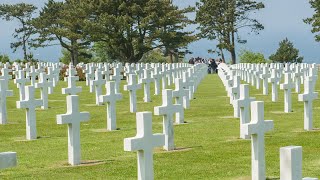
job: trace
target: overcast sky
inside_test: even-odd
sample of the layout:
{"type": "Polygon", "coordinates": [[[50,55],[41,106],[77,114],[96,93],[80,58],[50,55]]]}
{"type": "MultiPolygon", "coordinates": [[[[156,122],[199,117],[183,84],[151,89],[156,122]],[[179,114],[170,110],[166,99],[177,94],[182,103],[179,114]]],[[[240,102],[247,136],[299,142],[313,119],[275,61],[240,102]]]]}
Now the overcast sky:
{"type": "MultiPolygon", "coordinates": [[[[257,19],[266,27],[259,35],[249,35],[245,32],[241,32],[241,36],[249,42],[244,45],[238,45],[236,50],[245,49],[263,53],[267,58],[278,49],[278,43],[286,37],[293,42],[295,47],[299,49],[301,56],[304,56],[306,62],[314,62],[319,63],[320,61],[319,53],[320,47],[320,43],[314,42],[314,34],[310,33],[311,27],[303,23],[302,19],[312,16],[313,12],[314,12],[310,7],[308,0],[264,0],[265,9],[257,12],[256,15],[257,19]]],[[[8,54],[12,59],[22,58],[22,53],[20,50],[13,54],[9,43],[13,41],[12,34],[17,25],[15,22],[8,22],[0,20],[0,54],[8,54]]],[[[197,57],[198,56],[206,58],[211,57],[215,58],[217,56],[207,53],[207,50],[215,46],[215,42],[204,40],[200,40],[189,45],[189,49],[194,53],[191,56],[197,57]]],[[[61,48],[57,46],[43,49],[39,49],[34,52],[35,57],[41,59],[45,59],[56,62],[61,55],[61,48]]],[[[17,3],[19,2],[32,3],[40,7],[48,0],[0,0],[1,3],[17,3]]],[[[194,6],[197,0],[174,0],[174,3],[178,4],[181,8],[189,5],[194,6]]],[[[193,29],[197,26],[192,26],[188,29],[193,29]]],[[[194,14],[189,16],[194,16],[194,14]]]]}

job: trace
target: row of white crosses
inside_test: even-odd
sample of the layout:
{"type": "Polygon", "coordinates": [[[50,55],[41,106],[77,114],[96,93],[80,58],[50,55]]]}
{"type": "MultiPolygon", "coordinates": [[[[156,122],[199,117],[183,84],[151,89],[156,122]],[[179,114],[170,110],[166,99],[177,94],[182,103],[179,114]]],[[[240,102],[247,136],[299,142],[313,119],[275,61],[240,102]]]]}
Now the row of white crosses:
{"type": "Polygon", "coordinates": [[[48,81],[46,73],[42,72],[38,73],[40,74],[39,78],[39,82],[34,84],[34,87],[33,85],[25,86],[26,82],[28,82],[28,78],[26,77],[25,76],[23,71],[19,70],[18,74],[16,77],[15,82],[19,85],[20,93],[20,100],[16,102],[16,107],[20,109],[26,109],[26,139],[28,140],[32,140],[37,139],[36,117],[36,107],[41,106],[42,109],[47,109],[48,107],[48,87],[53,87],[53,85],[49,82],[48,81]],[[40,89],[41,95],[41,99],[35,99],[35,87],[40,89]],[[25,92],[23,96],[21,92],[25,92]]]}
{"type": "MultiPolygon", "coordinates": [[[[278,85],[284,73],[284,82],[280,85],[280,89],[284,90],[284,112],[288,113],[292,112],[292,91],[295,87],[295,92],[299,93],[301,88],[299,86],[303,83],[305,87],[305,91],[303,95],[299,95],[299,101],[305,102],[304,119],[305,124],[304,129],[308,131],[313,129],[312,122],[312,101],[318,98],[315,92],[315,84],[318,77],[317,72],[318,72],[317,68],[314,63],[310,65],[308,64],[285,64],[284,69],[282,64],[264,64],[260,65],[250,64],[240,64],[233,66],[241,77],[248,82],[251,76],[253,77],[255,71],[260,71],[262,65],[263,73],[259,75],[263,80],[264,84],[268,85],[265,80],[268,76],[268,80],[272,85],[272,101],[275,102],[278,100],[278,85]],[[272,71],[267,71],[269,65],[271,70],[272,71]],[[302,98],[307,97],[309,98],[302,98]]],[[[263,94],[267,94],[267,88],[263,88],[263,94]]]]}
{"type": "MultiPolygon", "coordinates": [[[[162,64],[163,70],[165,71],[160,71],[160,64],[130,64],[132,65],[126,64],[125,67],[125,75],[128,75],[127,80],[128,84],[124,86],[124,90],[129,91],[130,99],[130,112],[136,112],[136,91],[141,88],[142,85],[144,85],[144,102],[151,102],[150,88],[150,84],[154,81],[154,78],[158,79],[155,84],[155,94],[158,94],[158,91],[160,91],[160,80],[164,81],[168,80],[167,72],[168,72],[175,77],[183,77],[182,83],[183,87],[178,88],[178,90],[183,88],[189,90],[188,97],[184,96],[178,93],[182,100],[184,107],[187,108],[189,103],[188,100],[193,98],[193,94],[202,77],[204,73],[200,73],[199,66],[195,66],[190,68],[186,68],[187,66],[180,65],[180,68],[177,68],[177,72],[175,72],[174,65],[170,64],[162,64]],[[189,71],[186,73],[181,70],[189,71]],[[133,71],[135,66],[137,70],[133,71]],[[138,75],[134,75],[135,72],[138,75]],[[165,80],[162,78],[165,77],[165,80]],[[197,81],[192,80],[196,79],[197,81]]],[[[121,98],[120,90],[117,90],[120,84],[120,80],[124,77],[120,74],[122,68],[122,64],[92,64],[87,64],[85,68],[86,77],[94,80],[89,80],[90,89],[95,89],[96,93],[96,104],[100,105],[105,102],[107,103],[107,130],[116,130],[116,114],[115,105],[116,101],[120,100],[121,98]],[[108,80],[106,79],[107,75],[103,78],[100,69],[103,71],[108,71],[109,67],[113,67],[114,75],[109,77],[111,78],[108,80]],[[107,95],[108,97],[103,98],[101,95],[101,86],[106,83],[107,95]],[[115,92],[113,92],[113,88],[109,87],[114,83],[109,83],[110,80],[114,80],[115,88],[115,92]],[[92,75],[94,71],[95,75],[93,77],[92,75]]],[[[184,118],[182,111],[177,114],[176,118],[181,120],[178,122],[182,122],[184,118]]],[[[166,86],[163,82],[162,88],[166,86]]]]}
{"type": "Polygon", "coordinates": [[[76,76],[75,75],[75,71],[72,66],[69,66],[69,73],[68,71],[69,76],[67,77],[68,83],[68,87],[62,89],[62,94],[68,94],[66,98],[67,106],[67,113],[65,114],[58,115],[56,116],[57,122],[57,124],[68,124],[68,160],[69,164],[74,165],[78,165],[81,163],[81,159],[80,136],[80,123],[88,121],[90,116],[88,112],[80,112],[79,109],[79,96],[75,94],[82,92],[81,91],[81,87],[77,87],[75,82],[80,78],[76,76]]]}
{"type": "MultiPolygon", "coordinates": [[[[26,83],[30,82],[31,77],[25,76],[25,71],[30,70],[30,69],[27,63],[23,71],[20,66],[18,64],[14,64],[14,68],[18,71],[16,72],[12,72],[12,69],[10,69],[8,64],[4,64],[3,68],[1,69],[0,84],[0,124],[6,124],[7,122],[7,113],[6,98],[9,96],[13,96],[13,91],[8,89],[9,80],[12,79],[12,75],[9,73],[15,74],[15,78],[14,81],[19,89],[19,98],[21,102],[25,100],[27,95],[25,94],[28,94],[31,98],[35,95],[29,94],[33,92],[34,91],[29,88],[25,88],[26,84],[26,83]],[[28,93],[25,89],[29,89],[28,93]]],[[[30,118],[33,118],[33,114],[31,109],[30,113],[27,113],[26,120],[27,122],[32,122],[32,120],[30,121],[30,118]]],[[[43,102],[47,102],[47,97],[45,97],[42,93],[42,100],[43,102]]],[[[43,107],[43,108],[47,107],[43,104],[48,104],[46,103],[42,103],[43,107]]],[[[38,83],[40,88],[41,85],[41,81],[38,83]]],[[[30,136],[28,136],[31,140],[33,136],[29,135],[30,136]]],[[[46,88],[41,88],[44,89],[46,88]]]]}
{"type": "MultiPolygon", "coordinates": [[[[153,148],[156,147],[163,146],[164,149],[169,151],[175,149],[174,141],[173,118],[175,114],[183,112],[184,105],[188,105],[188,102],[183,105],[184,97],[190,98],[189,97],[188,89],[184,89],[182,85],[183,83],[181,78],[175,78],[175,83],[176,87],[174,91],[170,89],[166,89],[162,90],[162,106],[154,107],[154,114],[163,116],[163,134],[152,134],[152,112],[140,112],[136,113],[137,133],[135,137],[129,138],[124,138],[124,151],[137,151],[138,155],[138,180],[151,180],[154,178],[153,165],[153,148]],[[175,105],[173,102],[173,97],[175,97],[175,105]]],[[[205,73],[198,73],[199,77],[202,78],[206,75],[205,67],[207,66],[201,66],[198,70],[205,73]]],[[[132,86],[132,82],[130,86],[125,86],[125,89],[130,89],[138,87],[136,86],[132,86]]],[[[130,79],[128,80],[136,79],[136,75],[130,74],[130,79]]],[[[179,121],[182,123],[180,119],[182,115],[181,113],[176,120],[177,124],[179,121]]]]}
{"type": "MultiPolygon", "coordinates": [[[[267,120],[266,122],[264,119],[264,103],[260,101],[252,101],[255,99],[249,97],[249,86],[246,84],[240,84],[240,97],[233,103],[237,106],[235,107],[240,109],[240,138],[245,139],[251,139],[252,145],[251,144],[252,150],[252,171],[252,180],[266,180],[265,166],[264,137],[264,133],[273,129],[273,121],[267,120]],[[251,117],[249,114],[249,107],[251,104],[251,117]]],[[[280,157],[281,170],[280,180],[300,180],[302,177],[302,152],[301,147],[285,147],[280,149],[280,157]]],[[[305,104],[310,104],[317,94],[318,93],[310,93],[310,86],[312,86],[311,80],[306,82],[305,94],[299,95],[301,100],[301,101],[305,101],[305,104]]],[[[220,69],[219,75],[222,81],[227,81],[226,72],[230,71],[229,67],[223,65],[220,69]]],[[[305,109],[305,116],[310,117],[310,112],[306,112],[306,108],[305,109]]],[[[315,178],[303,178],[306,180],[317,179],[315,178]]],[[[305,122],[305,126],[311,125],[305,122]]],[[[235,108],[235,115],[238,114],[235,108]]],[[[305,107],[311,106],[309,105],[305,105],[305,107]]]]}

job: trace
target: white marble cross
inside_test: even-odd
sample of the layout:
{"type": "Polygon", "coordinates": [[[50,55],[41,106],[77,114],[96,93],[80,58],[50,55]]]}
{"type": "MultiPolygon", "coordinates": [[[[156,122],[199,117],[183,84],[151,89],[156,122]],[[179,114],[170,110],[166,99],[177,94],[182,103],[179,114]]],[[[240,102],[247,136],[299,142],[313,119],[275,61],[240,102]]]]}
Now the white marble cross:
{"type": "Polygon", "coordinates": [[[26,86],[25,89],[25,94],[26,92],[25,99],[21,101],[17,101],[16,104],[17,108],[22,109],[26,109],[26,138],[29,140],[35,139],[37,138],[36,119],[36,110],[35,112],[36,107],[41,106],[43,103],[44,102],[40,99],[36,99],[34,98],[35,90],[33,86],[26,86]]]}
{"type": "Polygon", "coordinates": [[[283,84],[280,84],[280,89],[284,90],[284,112],[287,113],[292,112],[292,106],[291,89],[293,89],[294,85],[292,82],[291,75],[290,73],[285,73],[285,79],[283,84]]]}
{"type": "Polygon", "coordinates": [[[277,75],[277,71],[276,69],[272,69],[271,72],[271,77],[269,78],[269,82],[271,82],[272,86],[272,102],[274,102],[278,101],[278,86],[277,86],[280,79],[280,77],[279,79],[277,75]]]}
{"type": "Polygon", "coordinates": [[[8,82],[6,80],[2,79],[0,79],[0,124],[6,124],[7,122],[7,97],[9,96],[13,96],[13,91],[7,89],[8,85],[7,84],[8,82]]]}
{"type": "Polygon", "coordinates": [[[19,89],[19,93],[20,101],[23,100],[24,100],[25,96],[25,86],[27,82],[30,82],[30,79],[29,78],[25,78],[24,70],[19,70],[17,75],[16,78],[15,80],[14,78],[14,83],[16,83],[19,89]]]}
{"type": "Polygon", "coordinates": [[[39,78],[39,82],[37,83],[35,83],[35,88],[40,88],[41,98],[43,102],[42,106],[40,107],[43,109],[48,109],[48,87],[52,85],[51,83],[47,81],[47,75],[43,72],[41,72],[39,78]]]}
{"type": "Polygon", "coordinates": [[[97,69],[95,72],[95,76],[94,80],[91,80],[91,84],[95,86],[95,90],[96,98],[96,105],[100,105],[103,103],[99,102],[99,98],[102,93],[102,84],[103,86],[106,82],[107,81],[103,79],[101,71],[97,69]]]}
{"type": "Polygon", "coordinates": [[[252,161],[252,180],[264,180],[266,179],[265,166],[265,151],[264,134],[269,131],[273,129],[274,125],[272,120],[264,120],[264,102],[260,101],[253,101],[255,102],[251,102],[251,122],[243,125],[243,130],[245,135],[251,135],[251,147],[252,151],[251,155],[252,161]]]}
{"type": "Polygon", "coordinates": [[[36,78],[39,74],[35,69],[34,65],[33,67],[32,65],[30,68],[30,72],[26,75],[30,77],[32,87],[33,86],[35,86],[36,82],[36,78]]]}
{"type": "Polygon", "coordinates": [[[234,117],[238,118],[240,116],[240,112],[238,107],[235,105],[234,100],[235,102],[238,98],[239,100],[240,88],[240,76],[234,76],[233,79],[233,83],[232,83],[233,85],[234,86],[230,87],[231,96],[230,97],[230,104],[232,104],[234,108],[234,117]]]}
{"type": "Polygon", "coordinates": [[[263,81],[263,95],[268,95],[268,78],[272,77],[271,76],[269,73],[268,67],[263,67],[263,70],[261,75],[260,73],[260,77],[263,81]]]}
{"type": "Polygon", "coordinates": [[[95,67],[91,65],[88,65],[88,69],[85,75],[86,77],[86,84],[89,85],[89,92],[92,93],[93,93],[94,89],[94,87],[91,83],[91,82],[94,78],[95,72],[95,67]]]}
{"type": "Polygon", "coordinates": [[[318,98],[318,92],[314,92],[313,82],[311,77],[306,77],[305,81],[304,82],[304,93],[298,95],[298,100],[304,102],[304,129],[308,131],[312,130],[313,129],[313,125],[312,104],[313,101],[318,98]]]}
{"type": "Polygon", "coordinates": [[[260,74],[262,74],[262,72],[260,68],[260,66],[258,63],[256,66],[256,70],[254,71],[256,82],[256,89],[260,89],[260,85],[261,81],[260,78],[260,74]]]}
{"type": "Polygon", "coordinates": [[[144,76],[141,81],[144,85],[144,102],[151,102],[150,89],[150,85],[152,81],[153,83],[153,78],[151,78],[151,73],[149,69],[145,69],[143,70],[144,72],[144,76]]]}
{"type": "Polygon", "coordinates": [[[49,67],[47,68],[48,72],[46,75],[48,83],[50,83],[50,85],[48,87],[48,94],[52,94],[53,92],[53,88],[55,84],[54,83],[54,79],[55,77],[53,67],[49,67]]]}
{"type": "Polygon", "coordinates": [[[141,65],[140,64],[136,64],[136,68],[135,72],[137,75],[138,79],[138,83],[143,83],[141,81],[143,77],[143,69],[141,65]]]}
{"type": "Polygon", "coordinates": [[[175,104],[172,103],[172,90],[168,89],[164,89],[166,90],[162,90],[162,106],[160,106],[154,107],[154,114],[157,115],[163,115],[163,133],[165,136],[165,142],[164,149],[169,151],[174,149],[174,138],[173,121],[173,117],[175,113],[179,112],[183,108],[181,105],[175,104]]]}
{"type": "Polygon", "coordinates": [[[301,73],[301,69],[300,68],[296,68],[294,75],[295,79],[295,92],[298,93],[300,92],[301,78],[301,76],[304,74],[301,73]]]}
{"type": "Polygon", "coordinates": [[[126,81],[129,82],[129,78],[130,74],[135,74],[133,67],[131,67],[130,63],[126,63],[125,68],[125,73],[124,74],[126,78],[126,81]]]}
{"type": "Polygon", "coordinates": [[[77,87],[76,85],[76,81],[80,80],[78,76],[73,76],[76,74],[74,70],[75,69],[70,66],[69,65],[68,77],[66,77],[68,83],[68,87],[66,88],[62,88],[62,94],[75,95],[78,93],[80,93],[82,91],[82,87],[80,86],[77,87]]]}
{"type": "Polygon", "coordinates": [[[162,81],[162,90],[166,89],[167,85],[167,74],[166,76],[167,72],[167,67],[165,63],[164,62],[161,66],[162,81]]]}
{"type": "Polygon", "coordinates": [[[154,69],[154,73],[152,75],[152,79],[153,77],[155,84],[154,82],[155,88],[155,95],[160,95],[160,91],[161,87],[160,80],[161,82],[162,76],[161,71],[159,66],[156,66],[154,69]]]}
{"type": "Polygon", "coordinates": [[[235,101],[235,105],[240,109],[240,138],[245,139],[250,139],[250,137],[249,135],[245,135],[243,131],[243,125],[250,122],[250,103],[255,100],[255,98],[249,97],[249,85],[247,84],[241,84],[240,87],[240,95],[239,99],[235,101]]]}
{"type": "Polygon", "coordinates": [[[104,76],[104,78],[106,81],[110,81],[110,73],[109,64],[105,63],[107,64],[104,64],[103,70],[102,73],[104,76]]]}
{"type": "Polygon", "coordinates": [[[280,180],[319,180],[316,178],[309,178],[311,177],[302,178],[302,147],[300,146],[286,146],[288,147],[284,147],[280,148],[280,180]]]}
{"type": "Polygon", "coordinates": [[[136,91],[139,89],[141,89],[141,84],[137,82],[137,75],[133,74],[130,74],[128,78],[129,80],[128,84],[123,86],[125,91],[129,91],[130,107],[130,112],[136,112],[137,108],[136,106],[137,100],[136,91]]]}
{"type": "Polygon", "coordinates": [[[7,91],[9,88],[8,89],[9,80],[13,79],[12,78],[12,75],[8,74],[13,71],[6,66],[8,65],[4,65],[4,66],[1,70],[1,74],[0,79],[2,79],[6,81],[5,85],[4,83],[5,87],[4,87],[7,91]]]}
{"type": "Polygon", "coordinates": [[[113,69],[113,75],[111,76],[111,80],[115,81],[115,91],[116,93],[120,93],[120,84],[121,80],[123,77],[124,76],[120,74],[121,72],[121,70],[119,66],[118,66],[114,68],[113,69]]]}
{"type": "Polygon", "coordinates": [[[122,94],[118,93],[115,92],[115,83],[114,81],[110,81],[106,83],[106,87],[107,91],[106,95],[101,95],[99,99],[101,103],[107,103],[107,130],[111,131],[117,129],[116,122],[116,101],[121,100],[122,98],[122,94]]]}
{"type": "Polygon", "coordinates": [[[0,169],[4,169],[16,166],[17,165],[17,161],[16,152],[1,152],[0,155],[0,169]]]}
{"type": "Polygon", "coordinates": [[[68,124],[68,160],[69,164],[74,165],[79,165],[81,162],[81,157],[80,136],[80,122],[90,121],[89,120],[90,114],[87,112],[79,112],[79,97],[76,95],[69,95],[66,97],[67,105],[67,113],[65,114],[61,114],[56,116],[57,122],[57,124],[68,124]]]}
{"type": "MultiPolygon", "coordinates": [[[[188,73],[190,72],[183,72],[183,84],[184,88],[189,90],[189,100],[192,100],[193,99],[194,87],[194,81],[192,79],[190,74],[188,73]]],[[[189,105],[188,106],[189,108],[189,105]]]]}
{"type": "MultiPolygon", "coordinates": [[[[188,91],[185,91],[184,87],[183,89],[183,83],[181,78],[175,78],[175,89],[176,90],[172,91],[173,95],[174,100],[175,98],[175,103],[180,105],[183,106],[183,98],[189,96],[188,91]]],[[[183,124],[184,122],[184,108],[187,108],[185,107],[181,109],[181,111],[176,113],[176,121],[175,119],[176,124],[183,124]]]]}
{"type": "Polygon", "coordinates": [[[163,146],[165,140],[163,134],[152,134],[152,112],[137,112],[136,117],[137,133],[135,137],[129,138],[124,138],[124,151],[138,151],[138,157],[137,155],[138,161],[138,180],[154,180],[153,163],[153,148],[156,147],[163,146]]]}

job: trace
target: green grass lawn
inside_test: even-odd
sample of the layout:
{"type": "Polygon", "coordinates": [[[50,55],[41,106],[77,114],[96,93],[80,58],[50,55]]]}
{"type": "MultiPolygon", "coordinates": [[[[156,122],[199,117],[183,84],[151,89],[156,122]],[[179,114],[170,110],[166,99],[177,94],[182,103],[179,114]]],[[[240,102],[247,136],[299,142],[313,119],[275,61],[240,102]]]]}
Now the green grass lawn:
{"type": "MultiPolygon", "coordinates": [[[[106,106],[95,106],[95,93],[89,93],[89,89],[84,82],[76,83],[84,88],[80,95],[80,110],[90,112],[90,121],[81,124],[81,144],[83,165],[74,167],[68,165],[67,144],[67,125],[56,125],[56,115],[66,113],[66,96],[61,94],[61,88],[66,86],[66,82],[60,82],[54,91],[54,95],[49,95],[49,110],[37,110],[37,130],[39,139],[31,141],[25,141],[25,110],[16,109],[15,102],[19,99],[17,87],[10,81],[10,88],[14,90],[14,97],[8,97],[8,125],[0,125],[0,152],[11,151],[17,152],[18,166],[13,168],[2,170],[0,174],[0,179],[125,179],[137,179],[137,157],[135,152],[123,152],[123,138],[135,136],[136,132],[135,114],[129,112],[129,92],[123,92],[123,100],[117,104],[117,125],[120,131],[106,132],[106,106]]],[[[185,111],[185,119],[189,124],[175,126],[175,144],[179,150],[171,152],[164,151],[159,148],[155,150],[154,163],[155,179],[242,179],[250,179],[251,169],[251,141],[239,139],[239,119],[232,118],[233,111],[218,75],[208,75],[199,86],[194,98],[191,102],[191,108],[185,111]]],[[[279,91],[279,102],[275,103],[271,102],[271,93],[267,96],[262,96],[262,87],[259,91],[250,86],[250,95],[255,97],[259,100],[265,101],[265,119],[274,120],[274,130],[265,136],[266,146],[266,165],[268,178],[279,178],[279,148],[284,146],[293,145],[303,146],[303,176],[320,177],[320,131],[304,132],[303,127],[303,103],[297,101],[297,94],[293,92],[293,112],[288,114],[283,113],[283,91],[279,91]]],[[[152,103],[143,103],[143,90],[139,90],[138,95],[138,111],[153,111],[153,107],[161,105],[161,96],[152,96],[152,103]]],[[[320,128],[320,100],[315,100],[314,105],[314,128],[320,128]]],[[[153,133],[162,133],[162,117],[153,116],[153,133]]],[[[320,89],[318,81],[316,90],[320,89]]],[[[39,90],[36,95],[39,99],[39,90]]],[[[151,95],[154,90],[153,85],[151,95]]]]}

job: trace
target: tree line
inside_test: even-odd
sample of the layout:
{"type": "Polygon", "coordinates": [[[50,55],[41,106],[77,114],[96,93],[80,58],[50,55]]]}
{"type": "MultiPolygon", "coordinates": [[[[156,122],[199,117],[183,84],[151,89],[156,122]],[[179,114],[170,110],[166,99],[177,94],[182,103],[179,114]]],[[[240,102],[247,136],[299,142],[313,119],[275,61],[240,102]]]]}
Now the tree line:
{"type": "MultiPolygon", "coordinates": [[[[200,0],[195,7],[179,8],[170,0],[73,0],[67,0],[59,2],[48,0],[40,10],[33,4],[20,3],[16,4],[0,4],[0,17],[8,21],[17,20],[20,25],[15,31],[13,35],[17,42],[11,42],[11,48],[15,51],[21,47],[23,51],[24,60],[32,59],[31,48],[35,48],[58,45],[64,48],[64,52],[73,64],[77,64],[84,57],[91,57],[93,53],[88,53],[88,49],[92,49],[104,59],[110,59],[122,62],[136,63],[145,56],[150,56],[150,51],[161,50],[165,56],[169,56],[172,63],[174,56],[183,56],[190,52],[187,48],[188,44],[201,38],[217,41],[218,45],[214,47],[210,47],[209,51],[216,53],[224,59],[224,51],[230,53],[232,63],[236,63],[236,55],[235,48],[237,43],[246,43],[245,37],[240,36],[241,29],[246,29],[253,34],[258,34],[264,27],[255,17],[255,13],[265,7],[263,3],[250,0],[200,0]],[[186,26],[198,23],[198,31],[187,31],[186,26]],[[188,14],[193,12],[197,13],[195,20],[189,19],[188,14]]],[[[303,21],[313,26],[312,32],[319,33],[319,20],[320,0],[310,0],[310,4],[315,10],[315,15],[303,21]]],[[[272,58],[276,59],[282,57],[276,54],[272,58]]],[[[320,42],[319,34],[314,37],[320,42]]],[[[284,42],[291,46],[290,42],[284,42]]],[[[299,61],[303,59],[297,57],[299,61]]]]}

